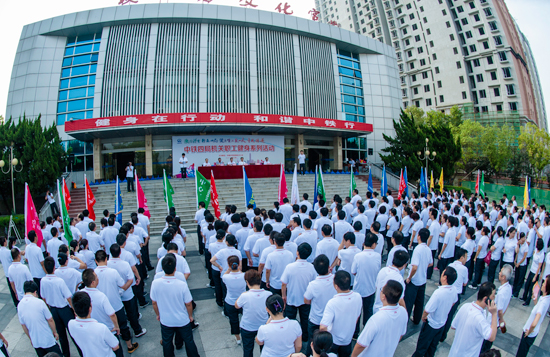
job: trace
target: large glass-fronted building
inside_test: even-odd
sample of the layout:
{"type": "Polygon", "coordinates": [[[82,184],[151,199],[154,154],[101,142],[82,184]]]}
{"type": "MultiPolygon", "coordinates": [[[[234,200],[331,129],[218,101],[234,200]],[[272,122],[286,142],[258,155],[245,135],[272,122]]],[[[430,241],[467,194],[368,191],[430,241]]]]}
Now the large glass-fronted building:
{"type": "Polygon", "coordinates": [[[401,100],[397,63],[393,49],[377,41],[333,26],[286,15],[236,7],[196,4],[157,4],[105,8],[64,15],[27,25],[23,29],[12,73],[6,117],[40,116],[44,126],[56,125],[67,148],[74,156],[70,170],[85,171],[96,180],[113,179],[116,175],[123,176],[126,163],[132,160],[141,176],[156,176],[176,164],[181,153],[175,151],[178,144],[199,140],[207,143],[212,140],[239,142],[277,138],[282,145],[252,145],[181,147],[190,151],[191,162],[207,152],[211,161],[243,156],[254,162],[254,155],[271,155],[271,163],[284,163],[287,168],[292,168],[300,149],[305,151],[310,169],[317,165],[334,170],[342,169],[346,159],[379,161],[378,152],[386,146],[382,134],[393,134],[392,119],[398,119],[401,100]]]}

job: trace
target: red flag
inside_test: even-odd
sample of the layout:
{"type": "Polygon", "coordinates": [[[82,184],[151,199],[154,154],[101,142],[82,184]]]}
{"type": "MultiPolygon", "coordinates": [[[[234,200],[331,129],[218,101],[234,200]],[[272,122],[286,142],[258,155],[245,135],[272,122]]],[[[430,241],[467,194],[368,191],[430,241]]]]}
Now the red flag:
{"type": "Polygon", "coordinates": [[[281,205],[283,204],[283,199],[288,197],[287,196],[288,190],[287,186],[285,173],[284,171],[283,164],[281,164],[280,177],[279,183],[278,200],[281,205]]]}
{"type": "Polygon", "coordinates": [[[27,183],[25,183],[25,237],[28,237],[28,233],[32,230],[34,230],[37,236],[36,245],[41,246],[43,239],[42,232],[40,228],[40,223],[39,219],[30,191],[29,187],[27,183]]]}
{"type": "Polygon", "coordinates": [[[406,185],[407,186],[403,176],[403,170],[401,170],[399,186],[398,195],[401,200],[402,198],[404,193],[406,189],[406,185]]]}
{"type": "Polygon", "coordinates": [[[96,218],[95,213],[93,207],[95,205],[96,201],[92,191],[89,185],[87,178],[85,176],[85,192],[86,208],[89,212],[89,216],[88,216],[91,220],[95,221],[96,218]]]}
{"type": "Polygon", "coordinates": [[[479,194],[479,190],[480,178],[480,171],[478,170],[477,178],[476,181],[475,190],[476,194],[479,194]]]}
{"type": "Polygon", "coordinates": [[[219,218],[221,214],[219,204],[218,195],[215,183],[213,171],[211,171],[210,187],[211,189],[211,202],[212,206],[214,209],[216,218],[219,219],[219,218]]]}
{"type": "Polygon", "coordinates": [[[135,172],[135,176],[136,190],[136,195],[138,208],[143,208],[144,210],[144,215],[148,217],[148,218],[152,218],[148,208],[147,204],[147,200],[145,196],[144,192],[142,188],[137,175],[137,171],[133,171],[135,172]]]}
{"type": "Polygon", "coordinates": [[[71,198],[70,193],[66,184],[66,182],[64,178],[63,179],[64,196],[65,204],[68,211],[71,202],[71,198]]]}

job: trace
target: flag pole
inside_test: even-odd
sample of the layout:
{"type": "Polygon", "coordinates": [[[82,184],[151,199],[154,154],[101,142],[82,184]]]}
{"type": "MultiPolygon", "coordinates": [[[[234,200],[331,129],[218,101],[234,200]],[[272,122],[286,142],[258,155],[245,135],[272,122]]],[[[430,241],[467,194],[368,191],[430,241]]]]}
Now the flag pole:
{"type": "Polygon", "coordinates": [[[245,210],[248,204],[248,203],[246,199],[246,185],[245,174],[246,176],[244,165],[242,165],[243,177],[243,191],[245,199],[245,210]]]}

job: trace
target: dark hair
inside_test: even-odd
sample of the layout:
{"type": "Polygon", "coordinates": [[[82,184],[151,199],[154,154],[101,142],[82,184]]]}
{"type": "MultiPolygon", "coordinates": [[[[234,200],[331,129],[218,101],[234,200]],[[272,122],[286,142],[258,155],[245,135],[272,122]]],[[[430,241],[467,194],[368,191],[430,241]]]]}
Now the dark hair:
{"type": "Polygon", "coordinates": [[[100,249],[95,254],[95,260],[98,262],[103,262],[107,260],[107,255],[105,251],[100,249]]]}
{"type": "MultiPolygon", "coordinates": [[[[303,220],[303,226],[308,229],[310,229],[312,225],[312,223],[311,219],[307,218],[303,220]]],[[[293,218],[295,219],[296,222],[296,218],[300,218],[298,217],[293,218]]]]}
{"type": "Polygon", "coordinates": [[[402,242],[404,238],[403,233],[399,231],[394,231],[392,235],[392,237],[397,245],[400,245],[402,242]]]}
{"type": "Polygon", "coordinates": [[[222,229],[218,229],[216,233],[216,239],[219,240],[223,240],[225,236],[226,232],[226,231],[222,229]]]}
{"type": "MultiPolygon", "coordinates": [[[[81,240],[79,244],[79,249],[82,250],[86,249],[86,247],[87,247],[89,243],[87,239],[85,238],[81,240]]],[[[124,238],[126,238],[125,235],[124,238]]]]}
{"type": "Polygon", "coordinates": [[[91,304],[91,299],[89,295],[83,291],[77,291],[72,298],[73,307],[75,312],[78,317],[83,318],[87,317],[90,310],[91,304]]]}
{"type": "Polygon", "coordinates": [[[385,295],[386,299],[389,304],[394,305],[398,303],[400,299],[403,292],[403,286],[398,282],[394,280],[388,280],[386,284],[382,289],[382,293],[385,295]]]}
{"type": "Polygon", "coordinates": [[[306,242],[303,242],[305,243],[301,243],[297,248],[297,251],[300,258],[301,259],[308,259],[312,252],[312,248],[310,244],[306,242]]]}
{"type": "Polygon", "coordinates": [[[84,283],[85,287],[89,287],[93,282],[95,279],[94,274],[94,270],[90,268],[88,268],[84,270],[82,274],[82,282],[84,283]]]}
{"type": "Polygon", "coordinates": [[[277,223],[283,222],[282,221],[284,217],[282,213],[276,213],[275,215],[275,219],[277,223]]]}
{"type": "Polygon", "coordinates": [[[493,348],[485,352],[481,353],[479,357],[501,357],[501,352],[498,350],[493,348]]]}
{"type": "Polygon", "coordinates": [[[34,281],[30,280],[24,282],[23,289],[25,294],[28,293],[34,293],[38,291],[38,286],[34,281]]]}
{"type": "Polygon", "coordinates": [[[444,272],[443,275],[447,277],[447,281],[449,285],[453,285],[457,279],[457,273],[456,269],[451,266],[447,266],[447,267],[444,272]]]}
{"type": "Polygon", "coordinates": [[[20,252],[19,249],[15,248],[12,248],[11,251],[11,256],[14,261],[18,256],[20,256],[20,252]]]}
{"type": "Polygon", "coordinates": [[[248,227],[249,223],[249,219],[247,217],[243,217],[241,220],[241,223],[242,227],[248,227]]]}
{"type": "Polygon", "coordinates": [[[482,284],[481,285],[477,294],[477,300],[482,302],[485,298],[489,298],[494,290],[496,289],[495,285],[492,283],[487,281],[482,284]]]}
{"type": "Polygon", "coordinates": [[[36,240],[36,236],[37,238],[36,232],[33,230],[32,230],[28,232],[28,239],[32,242],[34,243],[36,240]]]}
{"type": "Polygon", "coordinates": [[[290,240],[292,234],[290,230],[291,229],[285,228],[284,227],[281,231],[281,233],[284,237],[286,242],[287,241],[291,241],[290,240]]]}
{"type": "Polygon", "coordinates": [[[361,231],[363,227],[362,222],[358,220],[359,221],[356,221],[353,225],[354,230],[357,231],[361,231]]]}
{"type": "Polygon", "coordinates": [[[381,224],[379,223],[381,222],[375,221],[371,226],[372,230],[373,228],[376,233],[379,233],[381,224]]]}
{"type": "Polygon", "coordinates": [[[347,271],[343,270],[338,270],[334,276],[334,283],[340,290],[345,291],[349,290],[350,289],[351,281],[351,276],[347,271]]]}
{"type": "Polygon", "coordinates": [[[370,248],[371,247],[378,242],[378,236],[374,234],[371,232],[367,232],[365,236],[364,245],[366,248],[370,248]]]}
{"type": "Polygon", "coordinates": [[[234,247],[238,246],[237,245],[237,240],[233,234],[228,234],[226,237],[226,242],[229,246],[234,247]]]}
{"type": "Polygon", "coordinates": [[[62,266],[67,262],[68,258],[67,254],[63,253],[58,253],[58,261],[61,266],[62,266]]]}
{"type": "Polygon", "coordinates": [[[90,222],[88,225],[88,227],[90,231],[94,231],[96,227],[96,224],[94,222],[90,222]]]}
{"type": "Polygon", "coordinates": [[[544,242],[542,238],[538,238],[536,242],[536,248],[538,251],[542,251],[544,248],[544,242]]]}
{"type": "Polygon", "coordinates": [[[162,262],[162,268],[166,275],[167,274],[173,274],[176,268],[176,258],[174,254],[172,253],[168,253],[163,257],[162,262]]]}
{"type": "Polygon", "coordinates": [[[49,256],[44,259],[44,267],[48,275],[49,274],[53,274],[55,266],[55,262],[54,259],[50,256],[49,256]]]}
{"type": "Polygon", "coordinates": [[[268,223],[269,224],[265,224],[263,228],[264,234],[267,236],[269,236],[273,230],[273,229],[272,225],[268,223]]]}
{"type": "Polygon", "coordinates": [[[355,234],[351,232],[348,232],[344,234],[343,238],[345,241],[349,241],[351,244],[355,244],[356,239],[355,234]]]}
{"type": "Polygon", "coordinates": [[[331,236],[332,231],[332,227],[330,225],[326,224],[324,226],[323,224],[322,230],[321,228],[323,234],[326,236],[331,236]]]}
{"type": "Polygon", "coordinates": [[[316,330],[313,335],[312,346],[313,350],[322,357],[328,357],[328,353],[329,353],[333,344],[333,340],[332,335],[329,331],[324,331],[316,330]]]}
{"type": "Polygon", "coordinates": [[[249,269],[251,270],[247,270],[244,277],[246,282],[251,286],[258,285],[260,285],[261,281],[261,274],[256,270],[249,269]]]}
{"type": "Polygon", "coordinates": [[[468,254],[468,251],[460,247],[456,247],[455,254],[455,260],[457,260],[461,259],[464,255],[468,254]]]}
{"type": "Polygon", "coordinates": [[[339,210],[341,211],[338,211],[338,218],[339,220],[343,220],[345,218],[346,214],[343,210],[339,210]]]}
{"type": "Polygon", "coordinates": [[[420,229],[418,233],[418,237],[421,243],[425,243],[427,242],[430,235],[429,229],[423,228],[421,229],[420,229]]]}
{"type": "Polygon", "coordinates": [[[277,247],[283,247],[286,240],[284,235],[280,233],[277,233],[276,235],[275,233],[274,240],[277,247]]]}
{"type": "Polygon", "coordinates": [[[399,268],[400,268],[406,265],[409,260],[410,256],[409,256],[408,252],[400,250],[396,252],[395,253],[393,258],[392,265],[393,265],[399,268]]]}
{"type": "Polygon", "coordinates": [[[266,300],[266,306],[269,311],[274,315],[278,314],[283,313],[285,304],[284,301],[280,295],[276,294],[269,296],[266,300]]]}
{"type": "Polygon", "coordinates": [[[314,260],[313,264],[317,274],[322,276],[328,274],[329,268],[330,263],[328,257],[324,254],[319,254],[314,260]]]}
{"type": "Polygon", "coordinates": [[[232,255],[227,258],[227,260],[228,266],[233,270],[237,270],[239,266],[239,260],[238,256],[234,255],[232,255]]]}

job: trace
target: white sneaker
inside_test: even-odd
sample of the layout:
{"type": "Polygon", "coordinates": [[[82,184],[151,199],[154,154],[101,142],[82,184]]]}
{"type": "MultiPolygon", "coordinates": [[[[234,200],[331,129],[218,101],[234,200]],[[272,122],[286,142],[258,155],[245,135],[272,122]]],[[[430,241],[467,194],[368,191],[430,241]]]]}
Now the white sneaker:
{"type": "Polygon", "coordinates": [[[235,336],[235,338],[237,345],[241,345],[241,339],[237,339],[235,336]]]}
{"type": "Polygon", "coordinates": [[[138,320],[141,320],[142,319],[142,315],[140,312],[139,315],[138,320]]]}
{"type": "Polygon", "coordinates": [[[221,311],[221,315],[225,317],[226,317],[225,313],[223,312],[225,311],[221,311]]]}

